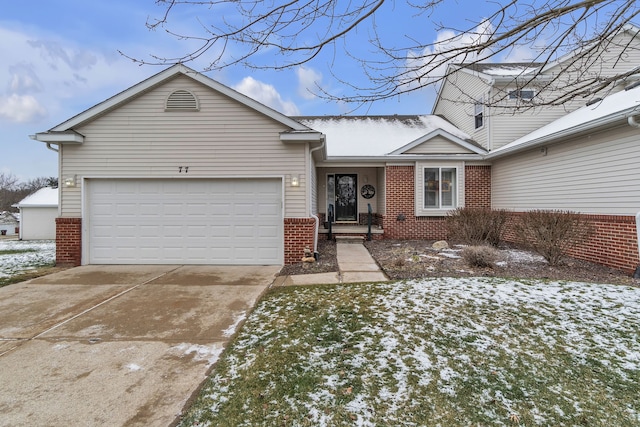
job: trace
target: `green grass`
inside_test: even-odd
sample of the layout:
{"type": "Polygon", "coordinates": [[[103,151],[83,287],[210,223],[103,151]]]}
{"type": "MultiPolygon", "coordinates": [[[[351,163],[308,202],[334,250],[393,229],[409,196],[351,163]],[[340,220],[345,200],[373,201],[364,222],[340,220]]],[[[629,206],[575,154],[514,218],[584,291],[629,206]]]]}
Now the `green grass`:
{"type": "Polygon", "coordinates": [[[566,283],[520,282],[496,279],[437,279],[433,280],[369,285],[341,285],[276,289],[264,297],[214,369],[195,402],[183,417],[182,425],[244,426],[352,426],[584,425],[593,426],[640,426],[640,289],[617,286],[566,283]]]}
{"type": "Polygon", "coordinates": [[[56,272],[60,270],[60,268],[56,268],[54,263],[49,263],[34,267],[34,269],[14,274],[15,275],[4,277],[0,276],[0,287],[6,286],[11,284],[18,283],[29,280],[56,272]]]}
{"type": "Polygon", "coordinates": [[[5,250],[0,250],[0,256],[5,255],[13,255],[27,253],[37,252],[37,250],[33,249],[7,249],[5,250]]]}

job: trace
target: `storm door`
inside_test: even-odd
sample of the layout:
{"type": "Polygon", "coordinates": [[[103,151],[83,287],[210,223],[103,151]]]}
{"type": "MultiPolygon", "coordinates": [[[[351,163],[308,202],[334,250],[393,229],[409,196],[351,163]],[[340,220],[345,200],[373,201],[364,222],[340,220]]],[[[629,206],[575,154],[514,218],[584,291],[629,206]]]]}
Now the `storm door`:
{"type": "Polygon", "coordinates": [[[335,221],[358,221],[357,208],[357,175],[353,174],[335,174],[335,221]]]}

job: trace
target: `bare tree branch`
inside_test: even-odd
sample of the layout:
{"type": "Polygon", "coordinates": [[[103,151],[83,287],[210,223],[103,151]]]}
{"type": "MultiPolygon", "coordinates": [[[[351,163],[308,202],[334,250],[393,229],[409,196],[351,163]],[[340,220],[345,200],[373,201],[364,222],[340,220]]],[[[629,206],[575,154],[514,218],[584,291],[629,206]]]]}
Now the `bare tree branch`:
{"type": "MultiPolygon", "coordinates": [[[[616,35],[640,14],[640,7],[635,0],[490,0],[478,3],[485,17],[460,28],[433,20],[439,10],[452,6],[453,0],[407,1],[402,15],[396,17],[402,31],[402,22],[412,20],[430,20],[439,34],[449,34],[438,40],[424,40],[407,33],[404,46],[382,34],[377,19],[394,11],[397,4],[383,0],[354,0],[347,2],[335,0],[269,1],[249,0],[155,0],[162,11],[157,19],[148,18],[147,25],[151,30],[162,29],[176,38],[200,42],[199,48],[180,56],[167,58],[156,54],[149,60],[130,58],[141,64],[161,64],[184,63],[209,56],[204,72],[239,65],[259,69],[289,69],[312,63],[325,51],[333,48],[333,60],[349,60],[359,68],[366,79],[353,81],[332,67],[331,74],[343,90],[338,95],[317,87],[317,94],[325,98],[360,104],[386,99],[438,84],[452,71],[451,64],[461,64],[472,69],[474,65],[501,60],[516,48],[526,48],[535,53],[521,74],[514,78],[513,84],[521,88],[535,83],[540,94],[534,101],[520,107],[533,108],[542,105],[560,105],[576,98],[585,98],[610,89],[615,82],[639,71],[619,68],[620,57],[611,59],[611,69],[594,74],[593,67],[613,47],[624,53],[638,49],[637,45],[611,46],[616,35]],[[204,8],[199,17],[201,34],[181,34],[169,29],[172,16],[180,8],[204,8]],[[560,57],[566,59],[562,69],[548,77],[544,71],[555,65],[560,57]],[[365,53],[359,53],[355,46],[369,48],[365,53]],[[571,89],[558,92],[557,87],[566,87],[571,89]],[[565,57],[571,51],[578,52],[573,56],[565,57]],[[363,47],[363,35],[369,35],[363,47]]],[[[498,103],[500,98],[487,101],[498,103]]]]}

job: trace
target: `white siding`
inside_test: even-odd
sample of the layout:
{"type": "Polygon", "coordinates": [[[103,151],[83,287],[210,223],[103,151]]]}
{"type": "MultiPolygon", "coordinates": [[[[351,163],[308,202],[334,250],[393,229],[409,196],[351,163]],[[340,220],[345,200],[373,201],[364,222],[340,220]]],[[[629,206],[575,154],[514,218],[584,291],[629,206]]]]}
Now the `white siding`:
{"type": "Polygon", "coordinates": [[[540,149],[533,149],[522,154],[495,160],[492,167],[492,206],[496,208],[517,210],[546,209],[570,210],[585,213],[633,215],[640,211],[640,175],[637,162],[640,157],[640,134],[638,130],[625,125],[617,128],[586,136],[568,140],[560,144],[547,146],[546,156],[540,149]]]}
{"type": "Polygon", "coordinates": [[[376,190],[377,208],[377,213],[382,215],[386,215],[386,168],[377,168],[377,184],[378,186],[376,190]]]}
{"type": "Polygon", "coordinates": [[[32,240],[55,239],[55,220],[58,215],[58,207],[27,207],[21,208],[20,237],[23,240],[32,240]]]}
{"type": "MultiPolygon", "coordinates": [[[[292,143],[286,144],[279,141],[279,135],[286,127],[184,76],[180,76],[75,130],[85,136],[85,142],[78,146],[64,145],[61,150],[61,176],[77,175],[80,184],[83,177],[152,177],[156,178],[215,177],[280,177],[297,173],[300,178],[300,186],[295,187],[285,184],[285,217],[307,217],[306,188],[306,144],[292,143]],[[178,89],[189,90],[197,96],[200,104],[200,111],[164,111],[165,100],[170,93],[178,89]],[[189,166],[187,174],[183,168],[189,166]]],[[[74,188],[62,188],[62,217],[81,217],[81,185],[74,188]]]]}
{"type": "Polygon", "coordinates": [[[475,130],[474,109],[474,102],[484,96],[488,96],[490,87],[485,80],[466,72],[457,72],[447,78],[442,89],[433,114],[435,114],[443,116],[457,127],[469,135],[477,142],[486,148],[488,139],[488,130],[491,126],[488,112],[485,108],[484,117],[484,126],[475,130]]]}
{"type": "Polygon", "coordinates": [[[473,153],[472,151],[457,144],[442,136],[436,136],[423,143],[404,152],[403,154],[444,154],[473,153]]]}

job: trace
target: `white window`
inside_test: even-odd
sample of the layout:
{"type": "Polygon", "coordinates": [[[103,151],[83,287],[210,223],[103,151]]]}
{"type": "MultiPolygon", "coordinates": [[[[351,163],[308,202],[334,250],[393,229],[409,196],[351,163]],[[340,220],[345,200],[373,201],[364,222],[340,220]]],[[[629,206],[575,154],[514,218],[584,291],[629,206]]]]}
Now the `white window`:
{"type": "Polygon", "coordinates": [[[484,103],[482,99],[481,99],[475,103],[474,108],[474,115],[475,129],[478,129],[482,127],[484,123],[484,103]]]}
{"type": "Polygon", "coordinates": [[[445,168],[425,167],[423,175],[424,179],[424,209],[452,209],[457,207],[457,177],[456,168],[451,167],[445,168]]]}
{"type": "Polygon", "coordinates": [[[519,100],[517,99],[526,100],[532,100],[534,96],[535,95],[533,90],[526,89],[528,90],[512,90],[508,92],[509,99],[514,100],[519,100]]]}

